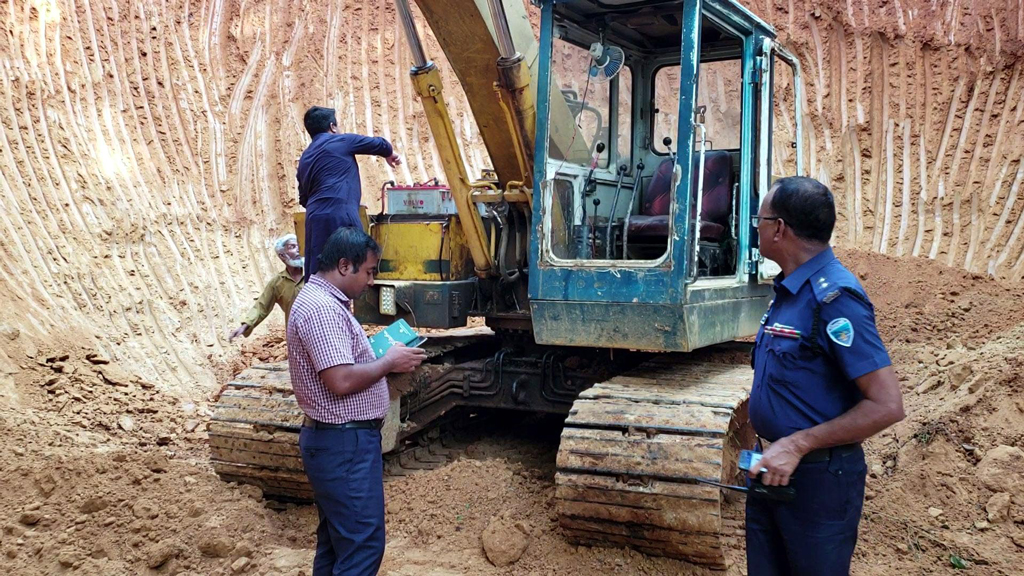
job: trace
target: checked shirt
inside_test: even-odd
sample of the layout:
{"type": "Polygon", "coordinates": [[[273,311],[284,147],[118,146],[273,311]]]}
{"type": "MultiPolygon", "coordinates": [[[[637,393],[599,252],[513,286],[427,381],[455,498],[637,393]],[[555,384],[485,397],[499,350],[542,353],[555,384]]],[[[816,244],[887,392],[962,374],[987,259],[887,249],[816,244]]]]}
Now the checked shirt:
{"type": "Polygon", "coordinates": [[[319,276],[312,275],[292,305],[287,327],[287,342],[290,377],[297,402],[306,415],[320,422],[336,424],[360,420],[383,419],[390,403],[386,378],[381,379],[363,391],[343,396],[332,393],[320,379],[319,373],[332,366],[374,362],[376,358],[365,332],[350,310],[350,301],[343,292],[319,276]]]}

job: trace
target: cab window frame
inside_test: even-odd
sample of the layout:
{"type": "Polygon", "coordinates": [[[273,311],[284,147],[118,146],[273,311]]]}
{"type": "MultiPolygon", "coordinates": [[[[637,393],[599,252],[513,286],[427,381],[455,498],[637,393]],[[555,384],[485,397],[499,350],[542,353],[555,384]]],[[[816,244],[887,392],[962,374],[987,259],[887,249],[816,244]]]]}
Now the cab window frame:
{"type": "MultiPolygon", "coordinates": [[[[603,160],[598,162],[594,176],[601,174],[615,174],[618,165],[624,161],[630,165],[634,156],[635,144],[636,107],[635,98],[636,79],[631,57],[627,52],[623,68],[628,69],[629,79],[628,87],[630,95],[628,112],[626,116],[629,120],[629,127],[625,133],[628,138],[625,148],[627,154],[619,155],[618,146],[612,146],[622,135],[622,110],[620,104],[623,74],[621,71],[613,78],[605,84],[590,81],[591,87],[584,89],[592,94],[595,86],[607,86],[608,94],[608,114],[606,118],[606,127],[608,135],[603,160]]],[[[552,53],[555,53],[556,42],[563,42],[585,52],[589,51],[589,46],[581,46],[575,39],[567,37],[552,37],[552,53]]],[[[573,172],[573,170],[563,170],[571,166],[582,167],[589,171],[589,163],[579,164],[566,160],[562,160],[565,164],[562,171],[573,172]]],[[[586,103],[590,100],[585,97],[580,103],[586,103]]],[[[580,115],[588,113],[585,109],[581,109],[580,115]]],[[[558,92],[561,96],[561,87],[558,92]]]]}

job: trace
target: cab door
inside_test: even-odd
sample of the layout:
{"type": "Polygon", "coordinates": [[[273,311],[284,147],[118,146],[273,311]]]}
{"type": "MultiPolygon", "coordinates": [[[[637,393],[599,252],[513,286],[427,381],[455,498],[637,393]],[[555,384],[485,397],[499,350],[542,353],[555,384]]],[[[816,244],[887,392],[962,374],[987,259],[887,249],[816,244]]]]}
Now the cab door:
{"type": "MultiPolygon", "coordinates": [[[[763,42],[760,60],[760,90],[758,172],[759,207],[774,181],[785,176],[808,175],[804,160],[803,107],[804,95],[799,61],[776,41],[766,37],[763,42]]],[[[757,261],[758,277],[761,282],[769,282],[782,271],[776,262],[761,257],[754,247],[753,260],[757,261]]]]}

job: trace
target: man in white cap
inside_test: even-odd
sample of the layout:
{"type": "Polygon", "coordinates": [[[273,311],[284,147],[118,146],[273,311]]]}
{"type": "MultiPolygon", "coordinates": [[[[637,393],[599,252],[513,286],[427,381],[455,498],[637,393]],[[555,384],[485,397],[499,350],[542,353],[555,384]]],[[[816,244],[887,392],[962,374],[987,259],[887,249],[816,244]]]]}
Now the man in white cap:
{"type": "Polygon", "coordinates": [[[276,303],[284,311],[286,324],[293,302],[304,284],[303,275],[304,259],[300,254],[296,236],[292,233],[277,239],[274,244],[275,251],[285,266],[283,270],[268,281],[262,293],[244,318],[240,326],[229,335],[229,342],[241,335],[248,337],[254,328],[260,324],[271,313],[276,303]]]}

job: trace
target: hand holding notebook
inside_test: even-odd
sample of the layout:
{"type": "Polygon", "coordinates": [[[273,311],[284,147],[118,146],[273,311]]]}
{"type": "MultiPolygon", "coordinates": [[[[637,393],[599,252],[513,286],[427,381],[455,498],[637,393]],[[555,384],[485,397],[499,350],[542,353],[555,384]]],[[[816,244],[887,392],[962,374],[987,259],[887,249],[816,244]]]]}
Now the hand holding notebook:
{"type": "Polygon", "coordinates": [[[386,354],[388,350],[396,344],[401,344],[407,347],[420,347],[427,339],[419,335],[415,332],[403,318],[399,320],[369,338],[371,346],[377,358],[381,358],[386,354]]]}

